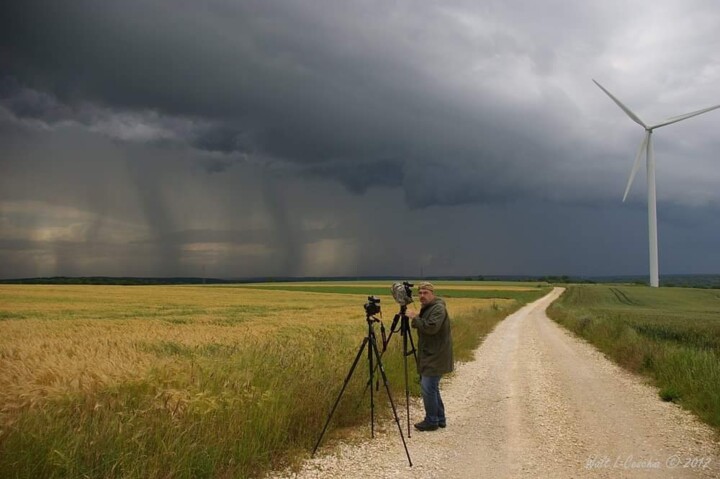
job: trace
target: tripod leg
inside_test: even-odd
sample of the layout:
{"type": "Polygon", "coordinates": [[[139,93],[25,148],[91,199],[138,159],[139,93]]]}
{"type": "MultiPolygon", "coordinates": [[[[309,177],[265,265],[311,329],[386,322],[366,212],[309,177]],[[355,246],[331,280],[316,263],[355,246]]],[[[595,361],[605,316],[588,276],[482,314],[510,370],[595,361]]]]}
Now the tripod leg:
{"type": "MultiPolygon", "coordinates": [[[[391,327],[391,331],[388,337],[384,340],[383,349],[379,356],[382,358],[386,352],[386,348],[390,341],[394,333],[402,330],[400,329],[395,330],[395,325],[400,318],[400,315],[396,315],[395,319],[393,319],[393,326],[391,327]]],[[[376,363],[372,369],[367,382],[361,398],[358,403],[359,404],[364,396],[368,389],[374,387],[372,385],[375,372],[376,372],[378,367],[376,363]]],[[[371,404],[372,406],[372,399],[371,404]]]]}
{"type": "Polygon", "coordinates": [[[375,368],[373,364],[373,356],[372,345],[375,344],[374,336],[373,335],[371,340],[370,338],[370,347],[368,347],[368,359],[369,371],[370,393],[370,408],[371,430],[371,437],[374,438],[374,393],[372,385],[373,381],[374,373],[375,368]]]}
{"type": "Polygon", "coordinates": [[[417,366],[417,354],[416,349],[411,331],[409,323],[408,322],[406,330],[412,350],[411,353],[406,353],[406,355],[408,355],[412,354],[414,358],[416,366],[417,366]]]}
{"type": "Polygon", "coordinates": [[[405,352],[408,356],[412,354],[415,360],[415,361],[417,365],[417,354],[416,349],[413,338],[409,323],[409,319],[406,323],[405,331],[409,339],[410,344],[412,349],[410,352],[405,352]]]}
{"type": "MultiPolygon", "coordinates": [[[[373,369],[372,373],[369,378],[366,384],[363,394],[363,397],[366,391],[367,391],[368,387],[372,386],[373,378],[374,378],[374,374],[377,370],[378,367],[376,363],[373,369]]],[[[384,355],[386,350],[383,350],[380,354],[381,359],[384,355]]],[[[390,342],[389,341],[392,336],[392,331],[390,335],[388,338],[388,343],[390,342]]]]}
{"type": "Polygon", "coordinates": [[[408,372],[407,355],[408,337],[408,331],[403,330],[402,334],[403,340],[403,352],[404,374],[405,385],[406,407],[406,414],[407,424],[408,438],[412,437],[411,436],[410,419],[410,410],[409,399],[410,395],[409,391],[408,372]]]}
{"type": "Polygon", "coordinates": [[[395,405],[390,390],[386,374],[380,358],[380,354],[377,347],[376,342],[373,337],[370,341],[369,349],[373,351],[376,357],[378,365],[389,400],[391,405],[395,421],[397,425],[402,442],[408,459],[409,464],[412,468],[412,463],[402,429],[395,405]]]}
{"type": "Polygon", "coordinates": [[[333,406],[322,431],[317,441],[313,450],[312,456],[314,456],[326,431],[332,417],[347,386],[357,365],[365,347],[369,343],[368,337],[364,338],[348,374],[345,379],[343,386],[333,406]]]}

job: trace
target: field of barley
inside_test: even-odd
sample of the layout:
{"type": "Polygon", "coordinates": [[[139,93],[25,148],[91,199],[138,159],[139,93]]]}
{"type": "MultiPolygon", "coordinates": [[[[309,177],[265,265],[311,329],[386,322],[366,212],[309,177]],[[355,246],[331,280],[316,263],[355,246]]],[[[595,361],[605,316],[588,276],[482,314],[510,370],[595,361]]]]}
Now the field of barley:
{"type": "MultiPolygon", "coordinates": [[[[140,477],[145,478],[252,477],[308,454],[319,433],[367,328],[363,306],[370,294],[380,295],[387,328],[398,308],[389,294],[389,285],[367,282],[191,286],[0,285],[0,477],[140,477]]],[[[464,361],[495,324],[512,311],[550,290],[546,284],[447,283],[437,284],[438,294],[446,298],[453,320],[456,358],[464,361]]],[[[363,400],[367,378],[356,373],[334,418],[327,443],[344,430],[368,421],[367,401],[363,400]]],[[[398,401],[403,382],[400,340],[392,342],[383,360],[398,401]]]]}

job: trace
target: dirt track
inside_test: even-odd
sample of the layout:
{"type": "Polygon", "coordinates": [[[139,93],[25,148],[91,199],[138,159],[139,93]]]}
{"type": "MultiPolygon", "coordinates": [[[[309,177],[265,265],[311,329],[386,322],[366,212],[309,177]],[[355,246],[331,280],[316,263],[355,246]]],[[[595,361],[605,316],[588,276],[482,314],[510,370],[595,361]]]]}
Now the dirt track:
{"type": "MultiPolygon", "coordinates": [[[[626,477],[651,478],[720,477],[720,444],[712,431],[674,404],[661,402],[655,389],[611,363],[588,344],[577,339],[547,318],[544,309],[563,292],[558,287],[547,296],[523,308],[500,323],[476,352],[474,361],[461,365],[451,379],[444,379],[441,384],[448,417],[448,428],[432,432],[414,432],[407,442],[414,466],[410,469],[394,421],[384,424],[384,433],[355,445],[342,445],[306,462],[299,473],[286,473],[282,477],[323,477],[474,478],[606,478],[626,477]]],[[[421,409],[416,402],[412,414],[414,420],[421,420],[421,409]]],[[[394,384],[395,396],[400,397],[400,387],[394,384]]]]}

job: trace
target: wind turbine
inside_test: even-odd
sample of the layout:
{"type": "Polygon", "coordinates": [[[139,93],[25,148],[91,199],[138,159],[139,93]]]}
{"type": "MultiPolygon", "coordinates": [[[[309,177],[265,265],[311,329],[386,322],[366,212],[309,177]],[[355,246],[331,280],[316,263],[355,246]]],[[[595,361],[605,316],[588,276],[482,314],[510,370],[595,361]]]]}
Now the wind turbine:
{"type": "Polygon", "coordinates": [[[646,133],[640,145],[627,185],[623,199],[625,201],[637,171],[642,161],[643,153],[645,153],[647,172],[648,196],[648,218],[649,240],[650,278],[650,286],[659,287],[658,254],[657,228],[655,173],[655,164],[652,145],[652,134],[654,129],[674,123],[720,108],[720,105],[714,106],[682,115],[670,118],[662,122],[650,126],[644,122],[632,111],[595,80],[592,81],[602,90],[635,122],[644,128],[646,133]]]}

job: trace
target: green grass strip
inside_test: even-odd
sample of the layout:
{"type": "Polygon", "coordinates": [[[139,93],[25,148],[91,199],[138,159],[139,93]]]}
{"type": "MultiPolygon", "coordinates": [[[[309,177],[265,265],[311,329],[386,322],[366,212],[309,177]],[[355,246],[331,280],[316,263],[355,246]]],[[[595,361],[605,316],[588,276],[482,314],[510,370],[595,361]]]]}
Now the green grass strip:
{"type": "Polygon", "coordinates": [[[573,332],[589,341],[625,368],[651,378],[659,388],[662,399],[676,402],[694,413],[704,421],[720,432],[720,295],[717,291],[679,288],[651,288],[642,286],[582,285],[569,287],[565,294],[548,309],[550,317],[573,332]]]}
{"type": "MultiPolygon", "coordinates": [[[[493,290],[479,289],[475,290],[467,289],[437,288],[438,296],[446,298],[504,299],[521,300],[524,304],[548,293],[551,288],[547,286],[539,286],[533,290],[507,290],[501,289],[493,290]]],[[[256,289],[282,291],[304,292],[337,294],[347,294],[372,296],[386,296],[391,294],[389,287],[383,288],[378,287],[323,285],[296,286],[288,285],[244,285],[237,287],[256,289]]]]}

